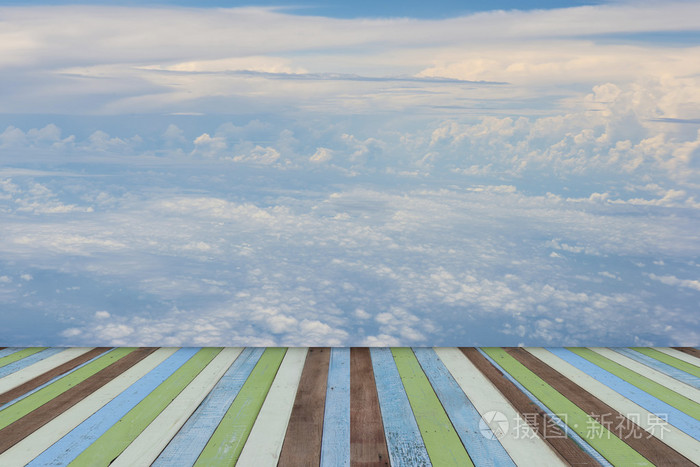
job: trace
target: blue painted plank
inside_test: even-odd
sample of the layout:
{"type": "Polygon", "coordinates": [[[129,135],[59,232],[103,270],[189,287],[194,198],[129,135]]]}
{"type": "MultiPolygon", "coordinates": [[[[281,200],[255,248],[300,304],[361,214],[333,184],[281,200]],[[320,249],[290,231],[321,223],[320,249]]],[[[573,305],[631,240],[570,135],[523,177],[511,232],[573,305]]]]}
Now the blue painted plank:
{"type": "Polygon", "coordinates": [[[327,389],[324,416],[320,465],[323,467],[350,466],[350,348],[333,348],[331,351],[327,383],[327,389]]]}
{"type": "Polygon", "coordinates": [[[431,465],[430,460],[412,410],[392,354],[390,348],[372,348],[370,351],[380,407],[391,464],[393,467],[424,465],[431,465]]]}
{"type": "Polygon", "coordinates": [[[565,348],[545,348],[550,352],[566,361],[599,381],[638,405],[653,413],[697,440],[700,440],[700,422],[670,405],[645,392],[621,378],[592,363],[586,359],[565,348]]]}
{"type": "Polygon", "coordinates": [[[16,347],[10,347],[0,350],[0,358],[10,355],[20,350],[22,350],[22,348],[16,347]]]}
{"type": "Polygon", "coordinates": [[[449,371],[432,348],[413,348],[413,352],[427,377],[474,464],[478,466],[510,467],[516,465],[512,460],[496,437],[489,439],[482,434],[480,426],[481,416],[461,389],[449,371]]]}
{"type": "Polygon", "coordinates": [[[580,447],[603,466],[608,467],[614,467],[604,457],[574,431],[570,429],[563,421],[521,384],[485,352],[479,348],[478,351],[487,359],[510,381],[532,401],[536,405],[548,415],[559,428],[580,447]]]}
{"type": "Polygon", "coordinates": [[[698,389],[700,389],[700,378],[684,371],[636,351],[632,349],[624,348],[610,348],[613,350],[650,367],[675,379],[698,389]]]}
{"type": "Polygon", "coordinates": [[[201,349],[198,348],[182,348],[176,352],[103,407],[33,460],[28,466],[61,465],[67,465],[77,457],[84,450],[116,423],[157,387],[201,349]]]}
{"type": "Polygon", "coordinates": [[[7,407],[14,404],[49,385],[66,376],[99,358],[105,355],[105,354],[114,350],[114,348],[112,348],[79,365],[71,370],[63,374],[57,376],[49,381],[14,399],[0,406],[0,411],[4,410],[7,407]]]}
{"type": "Polygon", "coordinates": [[[265,348],[246,348],[238,357],[197,409],[182,427],[151,466],[192,466],[196,461],[260,358],[265,348]]]}
{"type": "Polygon", "coordinates": [[[63,348],[49,348],[28,356],[17,361],[2,367],[0,367],[0,378],[9,375],[60,352],[64,350],[63,348]]]}

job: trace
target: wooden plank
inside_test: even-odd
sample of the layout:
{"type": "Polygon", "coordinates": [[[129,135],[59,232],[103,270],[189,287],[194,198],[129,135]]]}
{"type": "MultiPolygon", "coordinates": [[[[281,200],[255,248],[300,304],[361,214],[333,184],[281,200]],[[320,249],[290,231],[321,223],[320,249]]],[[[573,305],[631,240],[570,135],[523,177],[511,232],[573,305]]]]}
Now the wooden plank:
{"type": "Polygon", "coordinates": [[[395,467],[401,466],[432,465],[412,410],[390,348],[372,348],[370,351],[379,401],[391,465],[395,467]]]}
{"type": "Polygon", "coordinates": [[[352,347],[350,351],[350,404],[351,408],[350,419],[350,461],[352,467],[389,467],[389,458],[382,420],[370,353],[369,348],[358,348],[352,347]]]}
{"type": "Polygon", "coordinates": [[[346,348],[332,348],[330,357],[324,416],[320,465],[323,467],[350,466],[350,350],[346,348]]]}
{"type": "Polygon", "coordinates": [[[264,351],[264,348],[246,348],[239,356],[202,403],[172,439],[154,462],[153,466],[193,465],[216,429],[253,369],[264,351]]]}
{"type": "MultiPolygon", "coordinates": [[[[691,386],[697,389],[700,389],[700,378],[699,378],[668,364],[647,355],[628,348],[614,348],[613,350],[667,375],[675,379],[691,386]]],[[[667,355],[659,353],[665,357],[672,358],[667,355]]]]}
{"type": "Polygon", "coordinates": [[[31,462],[30,466],[48,465],[52,464],[65,465],[71,462],[86,449],[159,384],[188,360],[197,352],[197,348],[181,348],[138,381],[132,385],[54,444],[31,462]]]}
{"type": "Polygon", "coordinates": [[[0,456],[0,465],[25,465],[44,451],[97,411],[175,352],[175,348],[162,348],[155,351],[100,388],[95,391],[54,419],[24,438],[0,456]]]}
{"type": "Polygon", "coordinates": [[[0,452],[4,452],[7,448],[61,413],[95,390],[108,382],[150,353],[153,349],[116,348],[77,371],[66,376],[0,411],[0,452]]]}
{"type": "Polygon", "coordinates": [[[652,413],[590,375],[543,348],[534,348],[528,347],[527,351],[599,399],[604,401],[616,410],[625,415],[646,430],[645,437],[654,436],[690,460],[700,458],[700,443],[687,434],[672,425],[667,423],[652,413]]]}
{"type": "Polygon", "coordinates": [[[195,466],[205,467],[215,465],[234,465],[240,454],[280,366],[286,352],[286,348],[269,348],[265,349],[263,354],[212,436],[197,460],[195,466]]]}
{"type": "MultiPolygon", "coordinates": [[[[181,392],[216,356],[222,348],[202,348],[183,362],[165,379],[166,371],[159,377],[155,376],[160,368],[155,369],[136,384],[132,394],[128,390],[104,407],[102,411],[112,410],[112,414],[95,415],[95,424],[75,436],[80,438],[80,444],[74,444],[79,455],[72,460],[71,465],[88,467],[96,465],[109,465],[181,392]],[[84,433],[90,433],[89,438],[84,433]],[[152,377],[152,383],[148,380],[152,377]]],[[[170,358],[174,360],[178,357],[177,352],[170,358]]],[[[164,367],[170,362],[166,360],[160,367],[164,367]]],[[[76,432],[82,431],[76,428],[76,432]]]]}
{"type": "Polygon", "coordinates": [[[61,348],[48,348],[28,356],[22,359],[0,367],[0,381],[8,376],[19,372],[28,367],[57,354],[64,350],[61,348]]]}
{"type": "Polygon", "coordinates": [[[631,448],[657,466],[667,465],[690,466],[694,465],[691,461],[681,455],[657,438],[648,436],[642,428],[601,400],[586,391],[581,387],[524,350],[517,348],[511,348],[506,351],[514,358],[558,392],[577,406],[631,448]]]}
{"type": "Polygon", "coordinates": [[[0,358],[0,368],[4,367],[15,362],[44,350],[48,348],[44,347],[33,347],[31,348],[25,348],[14,352],[4,357],[0,358]]]}
{"type": "Polygon", "coordinates": [[[666,354],[700,368],[700,356],[695,356],[689,351],[694,351],[700,353],[697,349],[678,347],[680,348],[658,347],[653,348],[659,352],[666,354]]]}
{"type": "Polygon", "coordinates": [[[330,348],[310,348],[305,362],[286,433],[279,460],[279,466],[320,465],[321,445],[325,401],[330,353],[330,348]]]}
{"type": "Polygon", "coordinates": [[[68,348],[63,351],[25,368],[1,379],[0,380],[0,405],[12,400],[30,390],[52,379],[56,376],[77,366],[80,363],[71,363],[85,361],[83,356],[90,353],[94,348],[68,348]],[[6,393],[21,386],[23,386],[23,390],[15,391],[15,395],[6,393]]]}
{"type": "MultiPolygon", "coordinates": [[[[696,378],[700,378],[700,367],[695,364],[689,362],[668,354],[652,348],[632,348],[632,350],[645,355],[684,372],[692,375],[696,378]]],[[[700,359],[695,362],[700,365],[700,359]]]]}
{"type": "Polygon", "coordinates": [[[434,390],[414,354],[410,348],[393,348],[392,353],[403,384],[431,461],[435,465],[473,466],[473,464],[434,390]]]}
{"type": "Polygon", "coordinates": [[[517,380],[540,401],[561,418],[563,418],[568,427],[610,462],[615,465],[642,465],[653,466],[650,462],[616,436],[606,428],[553,388],[529,369],[515,359],[504,348],[484,348],[483,350],[493,358],[506,371],[517,380]]]}
{"type": "Polygon", "coordinates": [[[591,350],[620,365],[644,377],[657,383],[665,388],[683,396],[697,403],[700,403],[700,390],[686,384],[656,370],[644,364],[634,360],[626,356],[607,348],[595,347],[590,347],[591,350]]]}
{"type": "Polygon", "coordinates": [[[244,349],[227,347],[222,350],[197,376],[138,436],[110,465],[110,467],[148,467],[154,461],[172,438],[197,408],[244,349]]]}
{"type": "Polygon", "coordinates": [[[503,447],[494,436],[491,440],[482,434],[479,424],[481,417],[438,356],[433,348],[414,348],[413,351],[438,398],[474,464],[480,466],[511,466],[515,465],[503,447]]]}
{"type": "Polygon", "coordinates": [[[522,392],[482,355],[474,348],[461,348],[463,353],[506,398],[518,411],[523,419],[536,431],[541,438],[551,446],[553,450],[559,454],[565,462],[571,465],[595,465],[596,461],[587,453],[581,450],[578,445],[553,423],[547,414],[540,408],[533,404],[529,398],[522,392]]]}
{"type": "Polygon", "coordinates": [[[242,466],[271,467],[277,466],[284,439],[308,350],[307,348],[289,348],[284,358],[243,449],[237,463],[242,466]]]}
{"type": "Polygon", "coordinates": [[[0,359],[1,359],[9,355],[19,351],[23,349],[22,348],[16,347],[6,347],[1,350],[0,351],[0,359]]]}
{"type": "Polygon", "coordinates": [[[623,379],[631,384],[684,413],[692,417],[696,420],[700,421],[700,405],[684,396],[677,393],[666,388],[660,384],[621,365],[587,348],[568,348],[573,352],[611,373],[623,379]]]}
{"type": "Polygon", "coordinates": [[[696,420],[683,412],[637,387],[616,375],[600,367],[572,351],[565,348],[547,348],[550,352],[590,375],[602,383],[616,391],[657,416],[667,421],[695,439],[700,439],[700,430],[696,420]]]}
{"type": "Polygon", "coordinates": [[[697,359],[700,359],[700,350],[696,348],[690,347],[678,347],[674,349],[683,352],[697,359]]]}
{"type": "Polygon", "coordinates": [[[516,465],[526,465],[534,459],[538,459],[541,465],[554,466],[562,466],[567,465],[552,447],[544,442],[511,404],[481,371],[457,348],[436,348],[435,351],[482,418],[479,424],[479,433],[492,442],[500,442],[516,465]],[[492,423],[495,433],[487,422],[492,423]]]}

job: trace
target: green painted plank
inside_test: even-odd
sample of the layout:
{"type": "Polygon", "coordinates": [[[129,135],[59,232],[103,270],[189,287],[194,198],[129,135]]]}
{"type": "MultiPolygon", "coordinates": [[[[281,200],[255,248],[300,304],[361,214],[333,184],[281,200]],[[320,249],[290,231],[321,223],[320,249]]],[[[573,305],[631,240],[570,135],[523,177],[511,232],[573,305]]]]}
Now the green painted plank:
{"type": "Polygon", "coordinates": [[[86,365],[37,391],[0,411],[0,429],[2,429],[56,397],[135,350],[135,348],[117,348],[86,365]]]}
{"type": "Polygon", "coordinates": [[[634,347],[631,349],[653,358],[685,372],[700,378],[700,368],[694,365],[652,348],[634,347]]]}
{"type": "Polygon", "coordinates": [[[444,410],[428,379],[413,352],[410,348],[392,348],[391,351],[417,423],[427,451],[433,465],[440,466],[474,466],[444,410]]]}
{"type": "Polygon", "coordinates": [[[26,348],[1,358],[0,359],[0,368],[15,362],[19,360],[34,354],[40,351],[47,349],[47,347],[34,347],[32,348],[26,348]]]}
{"type": "Polygon", "coordinates": [[[267,348],[253,370],[197,460],[194,466],[229,465],[235,464],[242,450],[286,352],[286,348],[267,348]]]}
{"type": "Polygon", "coordinates": [[[674,407],[697,420],[700,420],[700,404],[697,403],[623,366],[587,348],[567,348],[571,351],[609,372],[614,374],[640,389],[662,401],[674,407]]]}
{"type": "Polygon", "coordinates": [[[107,465],[123,451],[213,359],[222,349],[218,348],[203,348],[178,369],[130,411],[71,462],[70,466],[82,466],[107,465]]]}
{"type": "Polygon", "coordinates": [[[557,415],[575,432],[610,462],[614,465],[654,466],[654,465],[573,403],[501,348],[481,348],[487,354],[553,412],[557,415]]]}

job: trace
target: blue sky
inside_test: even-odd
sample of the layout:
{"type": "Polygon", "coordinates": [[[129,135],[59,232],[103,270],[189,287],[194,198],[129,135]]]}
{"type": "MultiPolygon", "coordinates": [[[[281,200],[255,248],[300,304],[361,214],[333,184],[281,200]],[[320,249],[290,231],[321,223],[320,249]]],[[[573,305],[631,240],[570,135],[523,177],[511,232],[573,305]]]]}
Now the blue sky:
{"type": "Polygon", "coordinates": [[[521,3],[407,2],[326,3],[318,5],[199,3],[15,2],[0,2],[0,305],[0,343],[19,345],[700,345],[700,79],[700,2],[543,2],[521,3]]]}

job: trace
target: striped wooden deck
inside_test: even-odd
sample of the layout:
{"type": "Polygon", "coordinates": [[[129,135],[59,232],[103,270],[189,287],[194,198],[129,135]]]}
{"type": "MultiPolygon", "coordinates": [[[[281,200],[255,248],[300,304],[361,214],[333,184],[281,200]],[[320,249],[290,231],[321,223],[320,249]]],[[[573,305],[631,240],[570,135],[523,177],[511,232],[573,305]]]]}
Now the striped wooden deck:
{"type": "Polygon", "coordinates": [[[99,465],[128,466],[150,465],[337,466],[434,466],[695,465],[700,461],[700,350],[691,348],[195,348],[0,348],[0,466],[99,465]]]}

